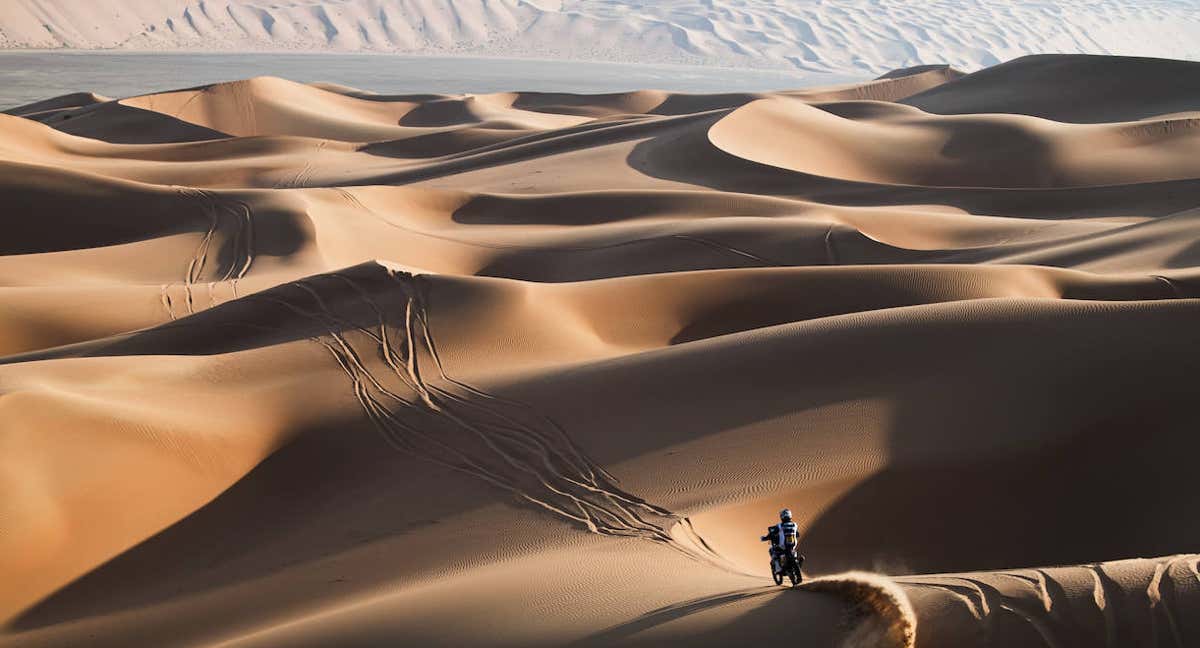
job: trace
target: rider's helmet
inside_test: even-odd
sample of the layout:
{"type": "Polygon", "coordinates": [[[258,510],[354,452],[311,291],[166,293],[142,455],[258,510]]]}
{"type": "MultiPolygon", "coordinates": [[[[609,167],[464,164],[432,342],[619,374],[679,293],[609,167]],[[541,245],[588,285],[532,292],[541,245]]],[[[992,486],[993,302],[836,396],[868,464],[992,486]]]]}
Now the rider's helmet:
{"type": "Polygon", "coordinates": [[[792,519],[792,514],[790,509],[786,509],[781,510],[779,514],[780,518],[782,522],[790,522],[792,519]]]}

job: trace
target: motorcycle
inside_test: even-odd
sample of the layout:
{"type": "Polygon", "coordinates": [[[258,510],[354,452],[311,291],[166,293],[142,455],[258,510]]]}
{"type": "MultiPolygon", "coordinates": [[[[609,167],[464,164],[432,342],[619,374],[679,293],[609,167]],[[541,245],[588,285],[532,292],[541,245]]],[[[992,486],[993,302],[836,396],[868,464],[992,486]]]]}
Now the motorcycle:
{"type": "Polygon", "coordinates": [[[802,581],[801,566],[805,557],[798,554],[794,546],[790,548],[780,548],[773,552],[771,563],[772,576],[776,585],[781,585],[785,576],[790,580],[792,586],[798,585],[802,581]]]}

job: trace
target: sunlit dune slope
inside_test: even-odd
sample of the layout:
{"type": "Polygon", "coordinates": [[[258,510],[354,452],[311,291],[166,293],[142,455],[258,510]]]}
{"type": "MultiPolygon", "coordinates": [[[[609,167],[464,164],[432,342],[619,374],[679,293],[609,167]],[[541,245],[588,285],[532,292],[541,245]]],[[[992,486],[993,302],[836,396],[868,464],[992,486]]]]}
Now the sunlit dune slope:
{"type": "Polygon", "coordinates": [[[596,96],[543,93],[390,96],[262,78],[114,100],[81,92],[0,115],[0,187],[5,225],[0,257],[0,646],[738,645],[779,640],[782,627],[811,646],[1188,646],[1200,641],[1199,525],[1194,509],[1194,377],[1200,373],[1200,168],[1187,62],[1035,56],[966,76],[945,65],[902,70],[864,84],[764,94],[691,95],[651,91],[596,96]],[[784,505],[797,512],[808,580],[796,589],[771,585],[762,534],[784,505]]]}

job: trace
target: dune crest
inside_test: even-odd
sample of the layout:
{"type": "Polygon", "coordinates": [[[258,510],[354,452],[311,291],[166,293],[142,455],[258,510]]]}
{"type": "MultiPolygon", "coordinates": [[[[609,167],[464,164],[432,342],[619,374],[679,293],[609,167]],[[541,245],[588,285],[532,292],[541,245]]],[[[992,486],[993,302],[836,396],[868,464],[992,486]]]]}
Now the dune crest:
{"type": "Polygon", "coordinates": [[[912,648],[916,645],[917,629],[917,615],[902,588],[886,577],[866,572],[849,572],[817,578],[802,584],[802,590],[828,593],[850,601],[856,606],[855,612],[861,617],[851,622],[853,628],[841,644],[846,648],[874,646],[892,648],[912,648]]]}
{"type": "Polygon", "coordinates": [[[953,0],[915,7],[907,3],[845,0],[839,3],[725,0],[685,5],[617,0],[313,0],[300,3],[270,3],[246,0],[9,0],[0,10],[0,48],[43,48],[234,51],[356,51],[491,55],[607,61],[697,63],[807,71],[879,74],[895,69],[945,62],[972,71],[1029,52],[1130,55],[1193,59],[1200,23],[1189,0],[1061,2],[1052,5],[1024,0],[1014,2],[953,0]]]}
{"type": "Polygon", "coordinates": [[[713,144],[730,155],[807,174],[877,184],[961,187],[1032,188],[1079,187],[1130,184],[1187,179],[1198,176],[1195,160],[1200,149],[1200,115],[1098,125],[1066,125],[1023,116],[993,115],[938,117],[892,104],[815,106],[785,98],[771,98],[744,105],[712,126],[708,134],[713,144]]]}
{"type": "MultiPolygon", "coordinates": [[[[1189,549],[1200,540],[1189,462],[1200,449],[1194,430],[1195,324],[1200,312],[1200,153],[1188,62],[1066,56],[1025,58],[967,76],[948,66],[916,66],[859,84],[771,93],[386,95],[266,77],[116,99],[78,92],[0,114],[0,194],[7,209],[0,259],[0,646],[738,645],[778,640],[784,626],[813,646],[1189,645],[1200,639],[1200,573],[1189,549]],[[761,535],[783,505],[795,510],[810,575],[798,589],[771,586],[761,535]]],[[[523,4],[520,11],[559,11],[555,3],[523,4]]]]}

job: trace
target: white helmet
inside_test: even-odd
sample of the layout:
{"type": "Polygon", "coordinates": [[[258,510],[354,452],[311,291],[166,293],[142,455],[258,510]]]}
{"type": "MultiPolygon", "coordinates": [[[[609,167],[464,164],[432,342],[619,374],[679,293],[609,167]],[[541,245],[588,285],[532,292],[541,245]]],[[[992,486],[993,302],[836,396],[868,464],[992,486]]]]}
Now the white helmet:
{"type": "Polygon", "coordinates": [[[789,509],[785,509],[781,510],[779,514],[781,521],[786,522],[790,522],[792,519],[792,513],[789,509]]]}

